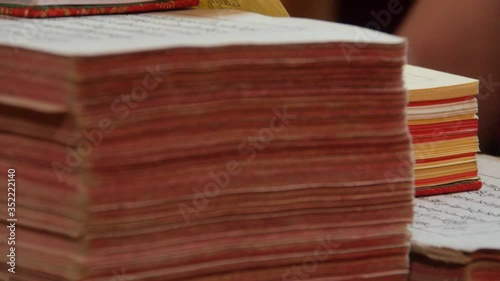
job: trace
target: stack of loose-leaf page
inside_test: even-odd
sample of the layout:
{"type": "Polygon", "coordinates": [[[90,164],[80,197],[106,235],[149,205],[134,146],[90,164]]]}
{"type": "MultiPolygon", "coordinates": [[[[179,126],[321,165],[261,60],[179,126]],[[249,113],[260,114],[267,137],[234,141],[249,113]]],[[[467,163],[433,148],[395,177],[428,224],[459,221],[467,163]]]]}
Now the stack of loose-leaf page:
{"type": "MultiPolygon", "coordinates": [[[[271,18],[248,13],[191,10],[168,13],[37,20],[37,35],[22,39],[17,32],[32,27],[33,22],[0,17],[0,83],[0,146],[0,170],[17,169],[17,215],[16,274],[6,274],[6,255],[1,254],[2,279],[12,281],[31,280],[131,280],[136,281],[199,280],[330,280],[407,280],[409,243],[407,227],[412,220],[413,170],[405,111],[407,99],[403,83],[404,39],[349,26],[305,20],[271,18]]],[[[2,253],[9,247],[2,241],[2,253]]],[[[2,211],[2,225],[7,219],[2,211]]]]}
{"type": "Polygon", "coordinates": [[[415,169],[415,187],[417,196],[425,196],[476,190],[481,188],[482,184],[479,178],[476,154],[479,150],[478,135],[478,119],[477,115],[478,105],[476,96],[479,90],[479,81],[477,80],[428,69],[412,66],[405,66],[405,81],[409,92],[408,121],[414,145],[415,169]]]}

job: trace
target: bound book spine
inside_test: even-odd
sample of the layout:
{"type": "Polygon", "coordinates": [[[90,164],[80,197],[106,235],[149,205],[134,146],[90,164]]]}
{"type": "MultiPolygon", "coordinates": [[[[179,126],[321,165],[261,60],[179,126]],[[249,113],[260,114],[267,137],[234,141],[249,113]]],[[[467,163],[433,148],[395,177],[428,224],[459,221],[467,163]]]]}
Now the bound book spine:
{"type": "Polygon", "coordinates": [[[191,7],[199,5],[199,0],[163,0],[153,2],[145,3],[106,5],[69,6],[24,6],[0,5],[0,15],[4,15],[17,17],[36,18],[64,17],[73,16],[86,16],[93,15],[116,14],[132,13],[157,11],[177,9],[191,7]]]}

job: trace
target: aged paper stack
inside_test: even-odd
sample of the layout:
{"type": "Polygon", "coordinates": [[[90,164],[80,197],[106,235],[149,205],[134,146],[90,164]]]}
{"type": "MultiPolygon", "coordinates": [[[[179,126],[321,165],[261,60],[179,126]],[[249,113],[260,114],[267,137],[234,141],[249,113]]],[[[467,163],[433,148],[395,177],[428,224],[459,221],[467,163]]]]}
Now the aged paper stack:
{"type": "Polygon", "coordinates": [[[417,199],[415,209],[415,222],[412,228],[413,240],[411,281],[432,281],[436,280],[471,281],[491,281],[500,280],[500,222],[500,159],[487,156],[479,155],[479,171],[484,183],[483,189],[479,191],[417,199]]]}
{"type": "Polygon", "coordinates": [[[408,121],[414,144],[414,156],[416,161],[415,172],[416,196],[422,196],[476,190],[482,186],[478,176],[476,154],[479,150],[477,133],[478,129],[478,119],[476,114],[478,110],[476,95],[479,89],[479,81],[450,74],[413,66],[405,66],[405,81],[409,91],[410,103],[408,107],[408,121]]]}
{"type": "MultiPolygon", "coordinates": [[[[402,74],[406,47],[403,39],[343,25],[306,20],[267,17],[249,13],[193,10],[170,13],[100,17],[70,18],[36,21],[35,32],[19,38],[19,31],[33,28],[34,21],[0,18],[0,82],[0,145],[10,148],[0,150],[0,168],[15,167],[17,174],[17,240],[15,274],[6,275],[12,281],[51,280],[133,281],[204,280],[353,280],[404,281],[408,275],[409,240],[406,227],[412,220],[413,170],[410,143],[405,114],[406,98],[402,74]]],[[[5,254],[1,254],[2,274],[10,265],[5,254]]],[[[3,240],[2,253],[7,246],[3,240]]]]}

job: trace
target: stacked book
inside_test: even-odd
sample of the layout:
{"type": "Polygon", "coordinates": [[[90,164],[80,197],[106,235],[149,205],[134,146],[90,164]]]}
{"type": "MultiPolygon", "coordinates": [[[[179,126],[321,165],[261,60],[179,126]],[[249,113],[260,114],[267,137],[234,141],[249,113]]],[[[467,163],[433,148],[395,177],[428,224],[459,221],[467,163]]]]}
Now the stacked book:
{"type": "Polygon", "coordinates": [[[410,103],[408,107],[408,121],[414,144],[415,170],[415,184],[417,196],[433,195],[474,190],[481,189],[481,184],[478,174],[476,155],[479,150],[478,137],[478,121],[477,114],[478,108],[476,96],[479,89],[479,82],[476,80],[423,68],[411,66],[405,66],[405,81],[409,91],[410,103]]]}
{"type": "Polygon", "coordinates": [[[399,164],[412,162],[405,112],[406,96],[403,80],[405,41],[399,38],[349,26],[300,19],[272,18],[244,12],[218,13],[207,9],[166,13],[37,20],[37,35],[11,41],[20,31],[30,29],[32,22],[0,18],[0,26],[7,27],[0,40],[0,146],[0,170],[15,172],[16,214],[7,218],[2,211],[2,229],[15,223],[16,245],[1,244],[2,254],[9,250],[14,256],[1,255],[1,272],[11,280],[93,280],[160,280],[343,280],[402,281],[408,278],[409,240],[406,227],[412,221],[413,167],[399,164]]]}

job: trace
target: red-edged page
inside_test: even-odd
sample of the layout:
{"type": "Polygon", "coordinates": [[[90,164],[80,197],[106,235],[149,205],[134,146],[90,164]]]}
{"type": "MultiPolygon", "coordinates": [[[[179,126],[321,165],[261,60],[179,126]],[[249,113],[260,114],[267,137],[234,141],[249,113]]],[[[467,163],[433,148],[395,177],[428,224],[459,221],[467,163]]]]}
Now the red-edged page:
{"type": "Polygon", "coordinates": [[[57,17],[78,16],[98,15],[109,14],[117,14],[132,13],[156,11],[177,9],[191,7],[199,5],[199,0],[163,0],[152,2],[126,4],[104,5],[67,6],[28,6],[6,5],[0,5],[0,15],[5,15],[18,17],[37,18],[57,17]]]}
{"type": "Polygon", "coordinates": [[[418,197],[429,196],[440,195],[444,194],[461,192],[474,191],[481,189],[483,183],[479,180],[473,180],[471,181],[467,181],[454,183],[445,185],[425,187],[425,188],[416,189],[416,196],[418,197]]]}

